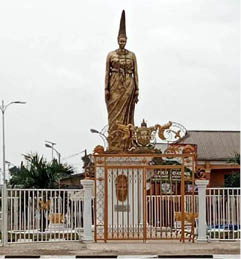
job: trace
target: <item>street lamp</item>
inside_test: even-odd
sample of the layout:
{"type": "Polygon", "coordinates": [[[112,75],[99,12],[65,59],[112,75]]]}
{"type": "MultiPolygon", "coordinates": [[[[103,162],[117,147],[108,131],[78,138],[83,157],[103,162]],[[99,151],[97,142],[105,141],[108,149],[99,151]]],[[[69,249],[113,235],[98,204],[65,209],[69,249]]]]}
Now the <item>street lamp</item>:
{"type": "Polygon", "coordinates": [[[93,133],[97,134],[101,137],[102,141],[103,139],[104,147],[106,147],[106,145],[108,141],[107,142],[107,138],[105,134],[105,133],[107,130],[107,126],[106,126],[100,131],[99,131],[95,129],[90,129],[90,132],[93,133]]]}
{"type": "Polygon", "coordinates": [[[5,105],[4,102],[4,100],[2,100],[2,105],[1,103],[0,109],[2,113],[2,129],[3,147],[3,179],[2,198],[2,236],[3,246],[6,245],[7,241],[7,198],[6,179],[6,169],[5,164],[6,166],[5,153],[5,112],[8,106],[9,106],[12,104],[26,104],[26,102],[18,101],[14,101],[9,103],[5,105]]]}
{"type": "Polygon", "coordinates": [[[49,141],[46,141],[47,143],[45,143],[45,147],[53,149],[52,150],[52,161],[53,159],[53,151],[55,151],[57,153],[58,157],[58,163],[60,164],[61,159],[61,155],[60,152],[57,151],[54,147],[55,144],[57,144],[49,141]],[[49,143],[50,143],[51,144],[47,144],[49,143]]]}
{"type": "Polygon", "coordinates": [[[55,144],[56,146],[56,143],[49,141],[46,140],[45,142],[46,142],[45,146],[48,147],[50,147],[52,150],[52,161],[53,159],[53,149],[55,144]],[[51,146],[48,145],[50,144],[51,146]],[[47,144],[48,146],[46,146],[47,144]]]}
{"type": "Polygon", "coordinates": [[[0,109],[2,113],[2,129],[3,145],[3,185],[6,179],[6,170],[5,163],[6,165],[5,156],[5,115],[4,117],[5,113],[5,112],[8,106],[10,106],[12,104],[26,104],[26,102],[18,101],[11,102],[6,105],[5,106],[3,99],[2,102],[2,106],[1,104],[0,109]]]}

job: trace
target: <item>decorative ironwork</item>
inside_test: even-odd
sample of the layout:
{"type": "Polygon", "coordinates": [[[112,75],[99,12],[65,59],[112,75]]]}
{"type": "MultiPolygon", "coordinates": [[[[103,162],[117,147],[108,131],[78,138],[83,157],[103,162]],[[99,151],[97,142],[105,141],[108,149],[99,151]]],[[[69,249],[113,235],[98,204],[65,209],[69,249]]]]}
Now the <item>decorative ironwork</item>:
{"type": "Polygon", "coordinates": [[[141,127],[134,127],[134,130],[132,136],[132,141],[136,147],[142,148],[146,147],[147,148],[153,148],[153,146],[155,143],[155,139],[156,127],[147,127],[147,125],[145,121],[143,120],[141,127]]]}
{"type": "Polygon", "coordinates": [[[126,175],[118,175],[116,181],[116,191],[117,199],[122,202],[126,200],[128,193],[128,179],[126,175]]]}
{"type": "Polygon", "coordinates": [[[94,149],[94,154],[103,154],[104,152],[104,147],[100,145],[97,145],[94,149]]]}
{"type": "Polygon", "coordinates": [[[169,121],[168,123],[162,126],[158,125],[155,126],[159,129],[158,135],[161,140],[163,140],[168,143],[175,143],[181,139],[185,136],[187,131],[186,130],[184,126],[179,123],[169,121]]]}
{"type": "Polygon", "coordinates": [[[181,151],[180,146],[178,145],[171,145],[163,152],[166,154],[179,154],[181,151]]]}
{"type": "Polygon", "coordinates": [[[96,163],[96,209],[102,212],[97,212],[95,234],[96,240],[128,240],[135,239],[139,240],[158,239],[179,239],[180,241],[189,240],[194,240],[194,221],[192,217],[189,226],[190,236],[185,236],[185,226],[184,225],[185,213],[189,213],[193,216],[195,212],[194,201],[194,173],[196,169],[196,147],[193,145],[179,145],[172,144],[175,153],[117,154],[106,154],[94,155],[96,163]],[[181,216],[176,223],[175,216],[179,213],[181,216]],[[101,165],[97,162],[101,160],[101,165]],[[186,194],[189,195],[187,199],[186,194]]]}
{"type": "MultiPolygon", "coordinates": [[[[162,142],[171,143],[175,143],[179,141],[186,135],[186,130],[181,124],[174,122],[169,121],[168,123],[162,126],[159,124],[155,124],[157,125],[151,127],[147,127],[147,123],[143,120],[140,127],[135,126],[131,124],[125,125],[121,124],[117,122],[113,130],[109,130],[109,135],[107,138],[109,145],[107,153],[110,152],[119,153],[119,152],[142,153],[155,153],[159,151],[155,149],[155,145],[157,141],[158,136],[162,142]]],[[[171,146],[169,151],[173,152],[175,150],[171,150],[171,146]]]]}
{"type": "Polygon", "coordinates": [[[207,175],[205,169],[204,168],[200,168],[197,172],[195,176],[196,178],[197,179],[202,180],[206,180],[207,179],[207,175]]]}
{"type": "Polygon", "coordinates": [[[105,184],[103,180],[104,180],[104,168],[100,167],[99,166],[97,171],[96,169],[96,194],[97,194],[95,199],[96,215],[96,223],[95,227],[96,227],[95,233],[96,233],[95,239],[104,239],[104,220],[105,211],[104,213],[105,199],[105,184]]]}

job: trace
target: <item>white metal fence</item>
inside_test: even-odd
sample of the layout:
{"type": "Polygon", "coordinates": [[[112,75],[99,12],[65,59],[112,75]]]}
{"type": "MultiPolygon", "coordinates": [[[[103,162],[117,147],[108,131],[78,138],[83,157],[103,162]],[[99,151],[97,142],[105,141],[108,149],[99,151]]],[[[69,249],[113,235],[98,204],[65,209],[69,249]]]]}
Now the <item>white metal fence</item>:
{"type": "MultiPolygon", "coordinates": [[[[207,233],[209,239],[214,240],[240,240],[240,188],[207,188],[206,197],[206,211],[207,233]]],[[[149,220],[154,226],[158,226],[159,222],[168,222],[164,224],[166,224],[171,227],[175,226],[175,218],[174,216],[175,212],[181,211],[181,195],[169,196],[167,195],[163,196],[153,195],[151,196],[147,196],[147,204],[152,204],[153,209],[152,207],[149,211],[147,219],[149,224],[149,220]],[[161,215],[160,211],[164,211],[167,215],[161,215]]],[[[194,195],[193,199],[191,195],[185,195],[184,206],[184,211],[188,213],[188,212],[192,212],[192,208],[195,213],[198,213],[198,195],[194,195]]],[[[197,228],[197,223],[195,224],[195,228],[197,228]]],[[[197,229],[195,231],[197,234],[197,229]]]]}
{"type": "Polygon", "coordinates": [[[240,188],[207,188],[206,200],[207,216],[207,224],[208,234],[210,239],[223,240],[229,240],[240,239],[240,188]]]}
{"type": "MultiPolygon", "coordinates": [[[[79,189],[8,189],[8,242],[12,243],[15,242],[31,242],[35,241],[39,242],[54,241],[65,241],[80,240],[83,228],[83,192],[79,189]]],[[[93,211],[93,200],[92,203],[92,219],[94,214],[93,211]]]]}
{"type": "MultiPolygon", "coordinates": [[[[82,234],[83,226],[83,191],[79,189],[8,189],[8,242],[12,243],[17,242],[26,242],[67,241],[79,240],[82,234]]],[[[206,211],[207,231],[208,235],[211,240],[231,240],[240,239],[240,188],[207,188],[206,197],[206,211]]],[[[168,226],[173,227],[175,219],[174,212],[181,211],[181,196],[176,195],[174,200],[167,195],[162,197],[154,195],[152,196],[147,196],[147,204],[152,204],[154,213],[147,215],[147,223],[157,226],[161,221],[168,222],[168,226]],[[168,208],[161,208],[167,212],[167,219],[161,218],[158,209],[158,204],[168,208]]],[[[198,195],[194,196],[194,203],[191,195],[185,195],[185,212],[191,212],[194,205],[194,212],[198,212],[198,195]]],[[[94,202],[92,198],[92,224],[94,224],[94,202]]],[[[2,193],[0,187],[0,207],[2,212],[2,193]]],[[[2,230],[2,213],[0,213],[0,230],[2,230]]]]}
{"type": "MultiPolygon", "coordinates": [[[[182,223],[181,222],[181,215],[182,207],[181,203],[182,195],[168,195],[146,195],[146,201],[147,209],[146,207],[147,233],[147,237],[151,239],[157,239],[168,238],[170,239],[181,238],[182,223]]],[[[191,216],[194,221],[194,229],[193,234],[197,233],[196,217],[198,209],[198,195],[185,195],[184,198],[184,237],[190,239],[192,236],[192,218],[188,222],[188,217],[191,216]],[[193,215],[194,211],[195,215],[193,215]]]]}

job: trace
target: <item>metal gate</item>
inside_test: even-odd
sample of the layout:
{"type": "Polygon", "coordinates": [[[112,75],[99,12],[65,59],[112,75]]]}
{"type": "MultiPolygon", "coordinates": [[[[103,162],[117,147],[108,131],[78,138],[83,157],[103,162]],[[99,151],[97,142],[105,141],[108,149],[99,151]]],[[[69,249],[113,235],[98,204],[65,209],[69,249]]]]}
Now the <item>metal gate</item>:
{"type": "Polygon", "coordinates": [[[96,175],[95,180],[96,209],[95,236],[95,240],[137,240],[166,239],[194,240],[195,219],[198,215],[195,213],[194,190],[194,175],[196,167],[196,150],[195,146],[178,145],[169,147],[163,154],[124,154],[120,155],[109,154],[95,155],[96,175]]]}

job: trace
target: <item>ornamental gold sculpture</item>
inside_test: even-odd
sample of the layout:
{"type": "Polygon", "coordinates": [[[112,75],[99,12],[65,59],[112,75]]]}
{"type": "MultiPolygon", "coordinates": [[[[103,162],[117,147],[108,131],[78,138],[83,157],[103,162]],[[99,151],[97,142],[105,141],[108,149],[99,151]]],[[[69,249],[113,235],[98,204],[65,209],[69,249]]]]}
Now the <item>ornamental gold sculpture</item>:
{"type": "MultiPolygon", "coordinates": [[[[135,105],[138,101],[138,96],[139,92],[138,83],[137,64],[135,54],[125,48],[127,40],[126,32],[125,19],[125,11],[123,10],[121,18],[118,39],[119,48],[109,53],[107,57],[106,64],[105,91],[105,99],[107,107],[108,115],[108,124],[109,128],[108,131],[109,135],[118,128],[117,124],[123,125],[127,125],[129,124],[134,125],[134,113],[135,105]]],[[[113,149],[109,141],[109,150],[113,149]]]]}
{"type": "Polygon", "coordinates": [[[116,179],[116,195],[118,200],[122,202],[126,200],[127,199],[128,191],[128,179],[126,175],[118,175],[116,179]]]}
{"type": "Polygon", "coordinates": [[[186,132],[185,128],[181,125],[177,123],[169,121],[168,123],[163,125],[157,124],[151,127],[147,127],[146,121],[142,120],[141,127],[135,126],[131,124],[123,125],[117,122],[114,129],[110,132],[108,138],[107,138],[109,146],[109,152],[132,152],[141,153],[145,152],[149,153],[158,151],[155,148],[156,140],[157,135],[161,141],[165,141],[170,143],[174,143],[181,139],[185,136],[186,132]]]}

